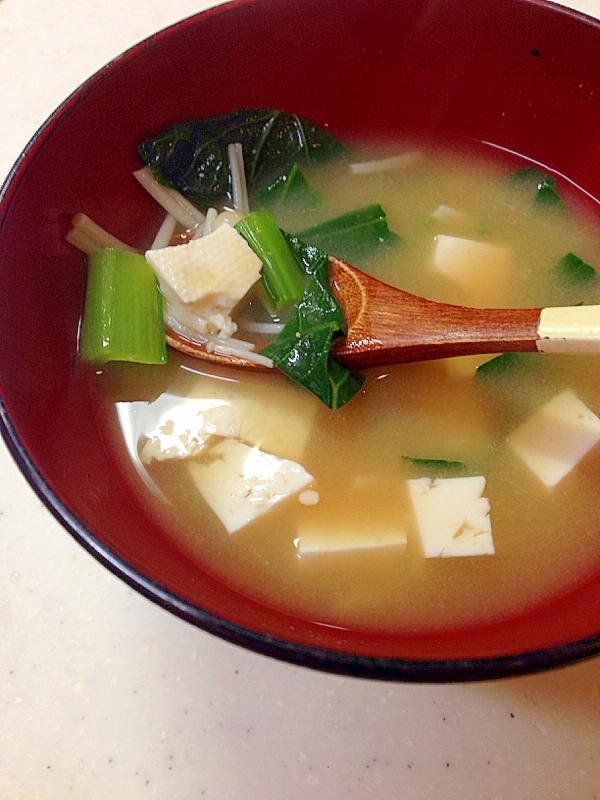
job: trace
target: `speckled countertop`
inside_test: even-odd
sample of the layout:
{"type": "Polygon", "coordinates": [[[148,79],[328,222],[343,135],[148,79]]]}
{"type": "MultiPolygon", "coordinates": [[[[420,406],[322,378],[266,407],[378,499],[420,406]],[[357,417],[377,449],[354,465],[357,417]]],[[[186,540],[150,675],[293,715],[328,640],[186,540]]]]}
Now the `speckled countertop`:
{"type": "MultiPolygon", "coordinates": [[[[143,599],[102,568],[67,535],[35,497],[1,445],[0,456],[0,800],[146,800],[285,800],[363,798],[378,800],[592,800],[600,797],[600,659],[550,674],[475,685],[425,686],[387,684],[320,674],[253,655],[196,630],[143,599]]],[[[191,0],[0,0],[0,181],[4,177],[29,137],[61,100],[94,71],[130,45],[166,25],[215,3],[191,0]]],[[[600,0],[579,0],[575,7],[600,17],[600,0]]]]}

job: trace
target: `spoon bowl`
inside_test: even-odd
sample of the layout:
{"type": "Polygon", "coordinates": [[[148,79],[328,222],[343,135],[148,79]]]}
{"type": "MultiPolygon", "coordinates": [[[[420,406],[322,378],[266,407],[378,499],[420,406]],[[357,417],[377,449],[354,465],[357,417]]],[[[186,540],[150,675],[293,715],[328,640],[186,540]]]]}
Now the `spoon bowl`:
{"type": "MultiPolygon", "coordinates": [[[[530,351],[547,353],[580,354],[600,353],[600,306],[591,306],[521,309],[478,308],[442,303],[412,294],[377,280],[333,255],[329,260],[329,273],[333,292],[344,311],[347,325],[346,335],[334,341],[333,352],[337,359],[350,368],[357,370],[373,367],[461,356],[530,351]]],[[[169,345],[191,356],[223,366],[262,371],[269,368],[238,356],[209,352],[205,347],[169,330],[166,337],[169,345]]]]}

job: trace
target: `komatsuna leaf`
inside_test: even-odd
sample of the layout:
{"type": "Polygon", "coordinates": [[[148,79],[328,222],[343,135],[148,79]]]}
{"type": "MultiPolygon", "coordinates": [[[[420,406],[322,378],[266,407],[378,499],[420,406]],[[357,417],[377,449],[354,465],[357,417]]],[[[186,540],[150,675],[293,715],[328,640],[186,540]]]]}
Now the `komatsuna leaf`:
{"type": "Polygon", "coordinates": [[[380,204],[373,203],[351,211],[302,231],[298,235],[303,241],[316,246],[352,264],[362,264],[383,247],[387,247],[401,242],[401,236],[389,230],[386,215],[380,204]]]}
{"type": "Polygon", "coordinates": [[[517,186],[530,187],[535,191],[534,197],[534,201],[537,206],[553,209],[564,213],[566,209],[564,202],[556,191],[556,181],[553,177],[541,170],[533,166],[529,166],[512,173],[508,178],[508,182],[513,185],[517,186]]]}
{"type": "Polygon", "coordinates": [[[284,237],[292,253],[307,275],[312,275],[316,273],[328,276],[328,269],[329,257],[327,253],[314,245],[310,245],[298,237],[287,233],[283,232],[284,237]]]}
{"type": "Polygon", "coordinates": [[[597,278],[598,274],[595,268],[573,253],[569,252],[559,260],[556,266],[557,272],[561,278],[570,283],[575,284],[585,284],[589,283],[597,278]]]}
{"type": "Polygon", "coordinates": [[[438,473],[464,471],[468,469],[467,464],[461,461],[431,458],[419,458],[403,456],[403,460],[413,466],[423,470],[438,473]]]}
{"type": "Polygon", "coordinates": [[[295,237],[286,235],[290,248],[309,276],[309,280],[301,301],[295,308],[292,316],[275,342],[262,349],[261,353],[273,359],[275,365],[289,377],[307,388],[332,409],[338,409],[351,399],[362,386],[362,379],[352,373],[330,354],[331,345],[335,337],[342,333],[345,323],[343,312],[332,293],[329,282],[327,253],[306,245],[295,237]]]}
{"type": "Polygon", "coordinates": [[[227,149],[229,144],[242,143],[246,180],[250,192],[257,193],[272,180],[294,164],[305,166],[340,155],[345,151],[345,146],[322,128],[307,120],[286,112],[270,109],[239,109],[229,114],[179,123],[159,134],[140,143],[138,153],[143,163],[149,167],[158,181],[177,190],[196,205],[205,208],[233,198],[232,183],[227,149]]]}
{"type": "Polygon", "coordinates": [[[279,209],[283,208],[294,209],[313,209],[321,205],[321,197],[317,190],[310,185],[298,164],[294,163],[280,174],[261,191],[256,200],[258,208],[279,209]]]}
{"type": "Polygon", "coordinates": [[[493,357],[478,366],[475,371],[475,378],[479,386],[485,391],[491,391],[493,396],[502,388],[502,392],[509,391],[517,391],[524,379],[530,380],[543,381],[549,365],[547,357],[534,350],[533,352],[506,352],[493,357]]]}

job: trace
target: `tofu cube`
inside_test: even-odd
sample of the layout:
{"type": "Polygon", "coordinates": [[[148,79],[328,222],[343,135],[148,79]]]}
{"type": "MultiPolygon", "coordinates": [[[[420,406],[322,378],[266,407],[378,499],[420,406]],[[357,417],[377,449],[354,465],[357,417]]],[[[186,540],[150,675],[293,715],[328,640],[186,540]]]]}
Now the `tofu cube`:
{"type": "Polygon", "coordinates": [[[304,523],[299,529],[299,534],[295,541],[298,556],[302,557],[315,554],[336,553],[378,549],[392,547],[398,548],[401,552],[405,549],[407,542],[407,536],[404,530],[397,528],[384,528],[380,527],[366,528],[356,528],[348,527],[333,529],[329,527],[323,527],[315,526],[309,523],[304,523]]]}
{"type": "Polygon", "coordinates": [[[206,461],[189,461],[188,468],[197,488],[211,508],[219,518],[229,533],[233,533],[267,512],[278,503],[293,495],[314,481],[313,477],[298,463],[270,455],[234,439],[226,439],[211,448],[206,461]]]}
{"type": "Polygon", "coordinates": [[[460,286],[467,294],[471,303],[482,306],[501,303],[511,277],[513,261],[512,251],[505,247],[460,237],[439,234],[435,238],[435,249],[433,259],[433,267],[460,286]]]}
{"type": "Polygon", "coordinates": [[[224,381],[202,376],[189,389],[189,397],[211,400],[218,399],[227,403],[234,411],[238,426],[232,435],[246,443],[279,457],[301,461],[321,403],[315,396],[302,389],[281,380],[279,376],[262,376],[258,381],[247,375],[243,380],[230,380],[224,381]]]}
{"type": "Polygon", "coordinates": [[[553,488],[568,474],[600,439],[600,419],[570,390],[566,390],[553,398],[507,437],[507,441],[514,451],[547,488],[553,488]]]}
{"type": "Polygon", "coordinates": [[[422,478],[408,481],[408,489],[425,558],[485,555],[494,554],[494,549],[489,512],[490,506],[488,499],[482,496],[486,481],[484,476],[438,479],[422,478]]]}
{"type": "Polygon", "coordinates": [[[260,276],[262,263],[243,237],[229,223],[224,223],[210,234],[181,245],[146,251],[145,256],[160,280],[185,303],[195,303],[202,300],[207,307],[213,304],[221,309],[232,309],[247,293],[260,276]]]}
{"type": "Polygon", "coordinates": [[[120,417],[126,414],[125,427],[131,431],[135,448],[141,439],[140,458],[143,463],[196,457],[208,446],[212,445],[211,437],[226,437],[235,438],[276,456],[297,461],[302,459],[319,404],[317,397],[277,380],[268,380],[266,385],[249,377],[242,381],[222,380],[202,376],[193,384],[188,397],[166,392],[152,403],[137,402],[120,404],[120,417]]]}

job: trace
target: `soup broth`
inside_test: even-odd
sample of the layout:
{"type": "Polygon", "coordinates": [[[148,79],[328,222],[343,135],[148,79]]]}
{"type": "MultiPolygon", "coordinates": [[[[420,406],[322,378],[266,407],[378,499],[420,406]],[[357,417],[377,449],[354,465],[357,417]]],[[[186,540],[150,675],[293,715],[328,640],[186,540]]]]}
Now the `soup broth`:
{"type": "MultiPolygon", "coordinates": [[[[280,374],[252,374],[213,368],[171,351],[167,367],[133,368],[115,363],[91,374],[91,388],[101,399],[101,424],[122,471],[126,473],[145,512],[159,518],[166,533],[205,570],[254,600],[323,624],[375,631],[438,630],[493,621],[550,599],[593,572],[600,561],[600,446],[592,447],[554,487],[547,487],[511,446],[508,437],[550,400],[569,390],[594,414],[600,414],[600,360],[593,357],[519,354],[505,371],[476,370],[492,356],[460,358],[371,369],[361,391],[344,407],[334,412],[280,374]],[[242,420],[246,444],[301,465],[312,477],[308,484],[231,534],[200,492],[195,465],[211,464],[211,448],[190,459],[150,460],[144,457],[144,444],[173,408],[199,401],[233,406],[242,420]],[[484,476],[494,554],[425,558],[423,540],[409,491],[412,481],[484,476]],[[317,542],[315,553],[301,542],[317,542]],[[352,549],[338,549],[351,540],[352,549]]],[[[556,264],[569,252],[591,265],[599,264],[600,234],[566,186],[559,188],[569,212],[536,206],[530,190],[505,180],[515,166],[474,154],[407,147],[413,155],[401,169],[354,175],[345,164],[329,165],[307,175],[324,199],[321,208],[277,215],[280,225],[291,232],[368,203],[382,204],[390,226],[403,240],[358,266],[381,280],[435,300],[466,305],[537,307],[600,303],[599,280],[571,284],[556,271],[556,264]],[[495,277],[466,286],[434,266],[440,235],[498,246],[510,254],[510,266],[492,296],[488,291],[495,277]]]]}

